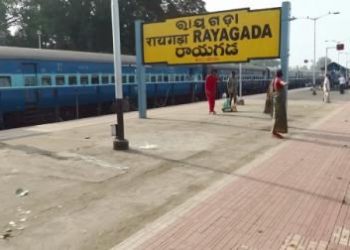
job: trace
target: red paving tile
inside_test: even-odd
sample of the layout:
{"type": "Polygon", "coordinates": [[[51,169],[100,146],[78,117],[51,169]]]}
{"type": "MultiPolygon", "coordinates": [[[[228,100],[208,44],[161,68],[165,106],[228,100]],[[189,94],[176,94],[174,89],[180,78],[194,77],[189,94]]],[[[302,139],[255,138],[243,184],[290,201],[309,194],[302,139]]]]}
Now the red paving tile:
{"type": "Polygon", "coordinates": [[[261,249],[350,249],[350,194],[349,190],[350,176],[350,124],[344,120],[350,120],[350,104],[346,103],[340,112],[335,114],[317,127],[306,130],[302,137],[292,137],[272,156],[247,173],[234,180],[189,211],[185,214],[138,246],[137,249],[261,249]]]}

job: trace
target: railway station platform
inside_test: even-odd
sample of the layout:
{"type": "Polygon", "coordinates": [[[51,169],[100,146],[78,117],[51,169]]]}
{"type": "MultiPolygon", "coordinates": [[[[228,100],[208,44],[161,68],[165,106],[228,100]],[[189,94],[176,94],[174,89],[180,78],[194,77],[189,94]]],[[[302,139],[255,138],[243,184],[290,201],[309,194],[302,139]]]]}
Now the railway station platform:
{"type": "Polygon", "coordinates": [[[324,105],[320,91],[315,97],[309,89],[288,91],[288,119],[290,132],[286,138],[281,140],[271,136],[272,119],[267,115],[262,113],[266,95],[245,96],[245,106],[239,106],[237,113],[220,113],[221,101],[217,101],[217,115],[209,115],[206,102],[148,110],[148,119],[139,120],[137,112],[125,114],[126,137],[129,141],[131,149],[125,152],[113,151],[109,125],[114,124],[115,116],[106,116],[10,130],[0,131],[0,211],[0,249],[216,249],[350,249],[350,92],[340,95],[336,92],[331,94],[332,103],[324,105]]]}

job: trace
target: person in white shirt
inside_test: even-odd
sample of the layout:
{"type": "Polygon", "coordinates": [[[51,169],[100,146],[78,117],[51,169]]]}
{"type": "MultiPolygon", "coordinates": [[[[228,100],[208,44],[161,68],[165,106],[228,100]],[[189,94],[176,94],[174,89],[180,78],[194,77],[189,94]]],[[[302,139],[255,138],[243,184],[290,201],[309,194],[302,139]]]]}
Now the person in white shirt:
{"type": "Polygon", "coordinates": [[[323,86],[323,91],[324,95],[323,98],[323,102],[328,103],[330,103],[330,75],[328,74],[326,74],[324,79],[323,86]]]}
{"type": "Polygon", "coordinates": [[[341,76],[339,78],[339,86],[340,94],[344,94],[345,85],[346,81],[344,76],[341,74],[341,76]]]}

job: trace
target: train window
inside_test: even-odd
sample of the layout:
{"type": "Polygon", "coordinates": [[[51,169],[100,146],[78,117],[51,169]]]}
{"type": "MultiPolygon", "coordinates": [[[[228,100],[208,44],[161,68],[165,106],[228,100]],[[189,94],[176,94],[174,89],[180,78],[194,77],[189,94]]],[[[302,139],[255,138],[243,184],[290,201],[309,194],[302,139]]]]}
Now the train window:
{"type": "Polygon", "coordinates": [[[133,75],[129,75],[129,83],[135,83],[135,76],[133,75]]]}
{"type": "Polygon", "coordinates": [[[180,81],[185,81],[185,76],[183,75],[181,75],[180,81]]]}
{"type": "Polygon", "coordinates": [[[80,84],[83,85],[88,85],[89,84],[89,80],[88,76],[81,76],[80,79],[80,84]]]}
{"type": "Polygon", "coordinates": [[[105,75],[103,76],[102,77],[102,84],[108,84],[109,82],[109,77],[105,75]]]}
{"type": "Polygon", "coordinates": [[[150,75],[148,73],[145,78],[145,82],[150,82],[150,75]]]}
{"type": "Polygon", "coordinates": [[[127,83],[127,76],[126,75],[122,75],[122,81],[123,85],[125,83],[127,83]]]}
{"type": "Polygon", "coordinates": [[[44,86],[51,86],[52,84],[51,77],[49,76],[43,76],[41,79],[41,85],[44,86]]]}
{"type": "Polygon", "coordinates": [[[170,82],[174,82],[174,75],[169,75],[169,80],[170,82]]]}
{"type": "Polygon", "coordinates": [[[163,79],[162,75],[158,75],[157,78],[157,82],[162,82],[163,80],[163,79]]]}
{"type": "Polygon", "coordinates": [[[164,82],[169,82],[169,76],[168,75],[164,75],[164,79],[163,77],[164,82]]]}
{"type": "Polygon", "coordinates": [[[0,76],[0,87],[11,87],[11,78],[8,76],[0,76]]]}
{"type": "Polygon", "coordinates": [[[177,75],[175,75],[175,82],[176,82],[180,81],[180,77],[177,75]]]}
{"type": "Polygon", "coordinates": [[[114,84],[115,82],[115,76],[112,76],[111,79],[111,83],[114,84]]]}
{"type": "Polygon", "coordinates": [[[25,86],[36,86],[37,84],[37,78],[33,76],[25,76],[24,78],[24,82],[25,86]]]}
{"type": "Polygon", "coordinates": [[[156,76],[152,75],[150,79],[151,79],[151,82],[156,82],[156,76]]]}
{"type": "Polygon", "coordinates": [[[91,83],[94,84],[99,84],[99,76],[97,75],[93,75],[91,78],[91,83]]]}
{"type": "Polygon", "coordinates": [[[65,80],[64,76],[56,76],[55,81],[56,79],[56,85],[65,85],[65,80]]]}
{"type": "Polygon", "coordinates": [[[75,76],[69,76],[68,79],[68,84],[71,85],[77,85],[77,77],[75,76]]]}

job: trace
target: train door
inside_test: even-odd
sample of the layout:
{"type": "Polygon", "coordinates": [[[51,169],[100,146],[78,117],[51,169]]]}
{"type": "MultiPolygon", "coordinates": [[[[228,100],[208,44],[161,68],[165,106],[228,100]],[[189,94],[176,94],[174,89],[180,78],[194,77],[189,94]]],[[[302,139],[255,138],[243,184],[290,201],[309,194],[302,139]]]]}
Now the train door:
{"type": "Polygon", "coordinates": [[[38,89],[34,87],[38,86],[37,65],[36,63],[22,63],[22,68],[23,80],[25,91],[25,103],[26,107],[36,107],[39,97],[38,89]]]}

